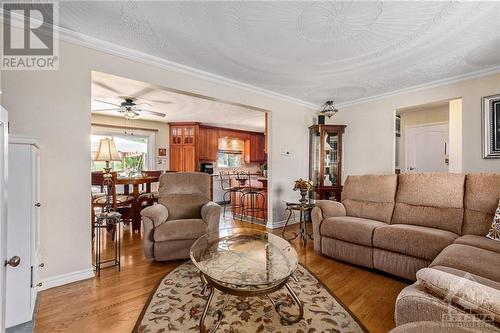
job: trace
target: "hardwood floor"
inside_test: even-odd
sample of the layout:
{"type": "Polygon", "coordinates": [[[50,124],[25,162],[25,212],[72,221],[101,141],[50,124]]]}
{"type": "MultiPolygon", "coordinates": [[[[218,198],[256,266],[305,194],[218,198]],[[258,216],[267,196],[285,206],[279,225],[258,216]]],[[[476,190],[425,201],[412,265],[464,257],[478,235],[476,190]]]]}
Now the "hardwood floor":
{"type": "MultiPolygon", "coordinates": [[[[131,332],[140,313],[148,298],[161,279],[169,272],[185,261],[169,262],[151,262],[144,257],[141,234],[132,234],[129,229],[122,232],[122,269],[120,273],[115,269],[104,270],[99,277],[55,288],[41,292],[39,296],[39,309],[35,329],[36,333],[55,332],[131,332]]],[[[296,240],[291,242],[296,249],[301,263],[315,273],[362,322],[371,333],[386,332],[394,326],[394,305],[397,295],[408,283],[390,276],[339,262],[314,252],[312,241],[304,247],[296,240]]],[[[264,229],[264,227],[242,222],[225,221],[221,222],[221,227],[250,227],[264,229]]],[[[113,251],[113,244],[109,239],[106,245],[108,252],[113,251]]],[[[278,235],[282,230],[273,230],[278,235]]]]}

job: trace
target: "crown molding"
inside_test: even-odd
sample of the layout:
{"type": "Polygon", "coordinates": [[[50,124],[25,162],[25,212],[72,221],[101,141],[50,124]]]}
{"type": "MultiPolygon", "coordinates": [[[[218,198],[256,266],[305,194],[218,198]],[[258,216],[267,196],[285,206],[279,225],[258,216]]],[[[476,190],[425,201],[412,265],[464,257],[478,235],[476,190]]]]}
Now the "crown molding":
{"type": "Polygon", "coordinates": [[[397,90],[381,94],[358,99],[337,104],[336,106],[339,108],[343,108],[365,103],[368,102],[380,100],[391,97],[407,93],[417,92],[423,90],[451,84],[469,80],[482,77],[496,74],[500,73],[500,66],[496,66],[490,68],[450,77],[443,79],[433,81],[419,85],[417,85],[397,90]]]}
{"type": "Polygon", "coordinates": [[[318,110],[318,105],[298,99],[242,82],[195,68],[174,62],[152,55],[143,52],[120,46],[116,44],[99,39],[63,28],[57,27],[59,34],[59,39],[64,41],[70,43],[100,51],[118,56],[144,64],[151,65],[167,70],[189,75],[198,78],[212,82],[236,88],[298,105],[314,110],[318,110]]]}

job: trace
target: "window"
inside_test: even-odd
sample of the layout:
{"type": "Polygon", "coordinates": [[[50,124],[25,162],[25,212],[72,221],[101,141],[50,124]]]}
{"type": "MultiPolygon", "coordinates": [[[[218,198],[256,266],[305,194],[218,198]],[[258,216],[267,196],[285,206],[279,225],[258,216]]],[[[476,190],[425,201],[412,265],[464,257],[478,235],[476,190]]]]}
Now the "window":
{"type": "MultiPolygon", "coordinates": [[[[147,137],[139,136],[134,136],[122,134],[112,134],[108,135],[100,134],[91,134],[91,158],[93,159],[99,146],[100,140],[107,137],[113,139],[117,149],[120,154],[122,160],[118,162],[111,162],[112,171],[135,171],[142,170],[145,168],[149,169],[152,167],[148,165],[148,151],[149,141],[147,137]]],[[[91,171],[102,171],[105,165],[105,162],[96,161],[92,161],[91,171]]]]}
{"type": "Polygon", "coordinates": [[[241,153],[231,152],[220,151],[218,152],[217,165],[218,167],[227,168],[231,168],[240,167],[241,165],[241,159],[242,155],[241,153]]]}

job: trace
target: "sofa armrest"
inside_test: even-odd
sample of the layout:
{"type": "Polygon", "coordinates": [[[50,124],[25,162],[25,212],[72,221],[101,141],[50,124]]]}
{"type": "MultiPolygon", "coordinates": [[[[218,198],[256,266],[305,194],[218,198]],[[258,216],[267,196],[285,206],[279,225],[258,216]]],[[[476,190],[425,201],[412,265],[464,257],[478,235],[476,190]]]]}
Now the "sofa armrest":
{"type": "Polygon", "coordinates": [[[312,221],[314,238],[314,250],[321,253],[321,237],[320,230],[321,224],[325,218],[329,217],[338,216],[345,216],[346,212],[343,204],[335,201],[325,200],[316,200],[316,207],[314,207],[311,213],[311,217],[312,221]]]}
{"type": "Polygon", "coordinates": [[[167,207],[161,204],[157,204],[155,205],[149,206],[141,210],[141,213],[140,213],[143,218],[147,218],[152,221],[155,228],[166,221],[167,220],[169,215],[167,207]]]}
{"type": "Polygon", "coordinates": [[[458,305],[463,308],[479,314],[492,316],[496,322],[500,322],[500,290],[487,286],[477,282],[467,274],[463,277],[432,268],[425,268],[417,271],[417,280],[427,289],[447,301],[458,305]]]}
{"type": "Polygon", "coordinates": [[[219,227],[219,223],[221,211],[221,206],[214,202],[209,202],[202,206],[201,210],[201,214],[202,218],[207,224],[208,228],[208,232],[213,232],[218,231],[219,227]]]}
{"type": "Polygon", "coordinates": [[[316,204],[316,207],[320,208],[322,212],[323,218],[325,219],[329,217],[345,216],[346,215],[346,211],[344,205],[341,203],[336,201],[326,200],[317,200],[315,204],[316,204]]]}
{"type": "Polygon", "coordinates": [[[143,228],[143,233],[144,253],[147,259],[154,259],[154,240],[153,236],[154,232],[154,229],[163,223],[168,219],[168,209],[160,203],[155,205],[146,207],[141,212],[143,228]]]}

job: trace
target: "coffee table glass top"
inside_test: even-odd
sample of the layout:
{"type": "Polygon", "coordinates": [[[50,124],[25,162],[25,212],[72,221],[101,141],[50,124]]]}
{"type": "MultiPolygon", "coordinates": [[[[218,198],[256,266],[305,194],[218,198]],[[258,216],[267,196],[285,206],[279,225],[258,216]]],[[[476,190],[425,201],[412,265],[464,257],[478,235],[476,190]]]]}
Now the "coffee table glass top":
{"type": "Polygon", "coordinates": [[[239,288],[243,288],[247,286],[267,286],[279,283],[288,278],[296,270],[298,263],[297,253],[289,242],[278,236],[266,232],[253,229],[236,228],[232,229],[223,229],[218,232],[205,234],[196,241],[191,248],[190,255],[192,261],[202,273],[211,279],[223,284],[239,288]]]}

